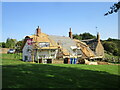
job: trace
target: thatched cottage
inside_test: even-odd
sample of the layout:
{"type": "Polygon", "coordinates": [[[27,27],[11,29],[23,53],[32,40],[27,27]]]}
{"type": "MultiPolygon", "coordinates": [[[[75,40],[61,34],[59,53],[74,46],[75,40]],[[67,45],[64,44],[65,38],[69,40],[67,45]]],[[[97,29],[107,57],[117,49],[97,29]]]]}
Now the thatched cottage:
{"type": "MultiPolygon", "coordinates": [[[[27,36],[25,37],[23,49],[22,48],[23,54],[23,61],[29,61],[41,63],[63,63],[76,64],[76,63],[79,57],[80,58],[92,58],[96,57],[97,53],[96,55],[95,52],[90,49],[89,45],[88,45],[85,43],[79,40],[75,39],[72,38],[72,32],[70,27],[69,37],[62,36],[48,35],[44,33],[42,33],[40,27],[39,29],[39,25],[37,29],[36,28],[36,33],[35,35],[27,36]]],[[[97,45],[98,49],[95,50],[98,51],[99,51],[99,46],[101,45],[97,45]]]]}
{"type": "Polygon", "coordinates": [[[81,41],[86,43],[89,47],[94,53],[96,57],[93,58],[103,58],[104,56],[104,48],[100,40],[100,35],[101,34],[97,33],[97,38],[96,39],[92,39],[82,40],[81,41]]]}

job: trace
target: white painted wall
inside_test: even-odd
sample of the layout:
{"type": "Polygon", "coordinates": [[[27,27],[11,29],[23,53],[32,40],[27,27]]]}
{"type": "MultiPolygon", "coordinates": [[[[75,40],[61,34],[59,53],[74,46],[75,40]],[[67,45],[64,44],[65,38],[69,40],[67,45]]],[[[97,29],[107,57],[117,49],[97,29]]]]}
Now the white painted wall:
{"type": "Polygon", "coordinates": [[[23,50],[23,61],[25,61],[25,59],[25,56],[29,57],[28,58],[28,60],[26,60],[27,61],[32,61],[32,57],[31,52],[28,52],[28,49],[31,49],[32,51],[32,46],[27,44],[27,41],[26,44],[24,46],[22,52],[23,50]]]}
{"type": "MultiPolygon", "coordinates": [[[[38,51],[38,57],[35,57],[39,59],[40,57],[48,59],[55,59],[56,58],[57,50],[52,51],[54,50],[41,50],[43,51],[38,51]],[[51,55],[52,53],[53,55],[54,56],[51,55]]],[[[32,61],[32,57],[31,52],[28,52],[28,49],[32,49],[31,50],[33,49],[32,46],[28,45],[26,41],[25,47],[24,45],[22,52],[23,50],[23,61],[32,61]],[[25,56],[29,57],[28,58],[28,60],[25,60],[25,56]]],[[[36,54],[36,53],[35,52],[35,54],[36,54]]]]}
{"type": "Polygon", "coordinates": [[[45,58],[51,59],[49,58],[53,59],[56,58],[57,50],[52,51],[54,50],[43,50],[39,52],[38,53],[38,58],[42,58],[40,57],[45,58]]]}

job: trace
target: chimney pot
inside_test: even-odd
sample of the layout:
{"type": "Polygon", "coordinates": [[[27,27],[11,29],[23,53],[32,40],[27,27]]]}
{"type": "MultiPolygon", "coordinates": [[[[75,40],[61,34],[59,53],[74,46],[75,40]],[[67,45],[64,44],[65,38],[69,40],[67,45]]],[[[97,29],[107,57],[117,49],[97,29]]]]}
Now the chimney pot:
{"type": "Polygon", "coordinates": [[[36,35],[39,36],[41,32],[41,30],[38,25],[38,28],[36,30],[36,35]]]}
{"type": "Polygon", "coordinates": [[[70,27],[69,36],[72,40],[73,37],[72,36],[72,29],[70,27]]]}
{"type": "Polygon", "coordinates": [[[97,40],[100,41],[100,35],[98,31],[97,36],[97,40]]]}

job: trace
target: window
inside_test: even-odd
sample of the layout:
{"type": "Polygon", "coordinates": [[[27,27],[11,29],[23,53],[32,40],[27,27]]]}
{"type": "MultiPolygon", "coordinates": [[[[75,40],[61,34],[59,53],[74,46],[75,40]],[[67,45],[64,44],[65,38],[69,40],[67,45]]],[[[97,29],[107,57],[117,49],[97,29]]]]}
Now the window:
{"type": "Polygon", "coordinates": [[[81,50],[79,49],[77,49],[77,55],[81,55],[81,50]]]}
{"type": "Polygon", "coordinates": [[[25,60],[28,60],[28,56],[24,56],[25,60]]]}
{"type": "Polygon", "coordinates": [[[48,42],[40,42],[38,45],[41,47],[49,47],[50,45],[50,43],[48,42]]]}

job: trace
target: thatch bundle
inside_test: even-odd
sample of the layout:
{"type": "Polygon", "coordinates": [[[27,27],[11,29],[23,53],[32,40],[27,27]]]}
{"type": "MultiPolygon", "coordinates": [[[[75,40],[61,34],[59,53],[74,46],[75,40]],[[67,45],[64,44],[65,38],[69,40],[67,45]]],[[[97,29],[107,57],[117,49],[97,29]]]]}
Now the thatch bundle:
{"type": "Polygon", "coordinates": [[[98,64],[101,65],[108,65],[110,63],[106,62],[97,61],[98,64]]]}
{"type": "Polygon", "coordinates": [[[85,60],[85,64],[90,65],[98,65],[98,63],[96,62],[92,62],[85,59],[83,60],[85,60]]]}

